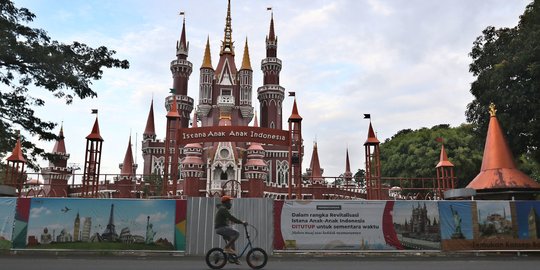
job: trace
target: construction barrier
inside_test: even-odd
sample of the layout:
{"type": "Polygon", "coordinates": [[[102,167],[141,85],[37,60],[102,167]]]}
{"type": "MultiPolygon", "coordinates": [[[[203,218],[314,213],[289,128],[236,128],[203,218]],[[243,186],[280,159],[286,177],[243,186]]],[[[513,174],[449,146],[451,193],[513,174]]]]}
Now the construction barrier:
{"type": "MultiPolygon", "coordinates": [[[[255,245],[269,251],[352,251],[417,250],[422,251],[527,250],[540,250],[540,201],[378,201],[356,200],[294,200],[276,201],[266,198],[234,199],[232,214],[250,223],[255,245]]],[[[225,245],[223,241],[214,231],[214,216],[219,199],[213,198],[190,198],[186,200],[96,199],[56,198],[0,198],[0,249],[109,250],[182,251],[189,255],[201,255],[212,247],[225,245]]],[[[242,225],[235,225],[241,234],[237,247],[242,247],[245,242],[242,225]]]]}

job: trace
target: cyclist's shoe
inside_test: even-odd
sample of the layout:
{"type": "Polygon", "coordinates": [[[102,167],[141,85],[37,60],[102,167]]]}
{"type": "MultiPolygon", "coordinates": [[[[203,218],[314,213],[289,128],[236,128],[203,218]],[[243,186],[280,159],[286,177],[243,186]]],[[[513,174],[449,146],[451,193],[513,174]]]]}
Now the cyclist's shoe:
{"type": "Polygon", "coordinates": [[[224,253],[231,254],[236,254],[236,251],[234,249],[230,248],[225,248],[223,249],[224,253]]]}
{"type": "Polygon", "coordinates": [[[237,258],[234,262],[234,264],[239,265],[241,265],[242,264],[240,260],[237,258]]]}

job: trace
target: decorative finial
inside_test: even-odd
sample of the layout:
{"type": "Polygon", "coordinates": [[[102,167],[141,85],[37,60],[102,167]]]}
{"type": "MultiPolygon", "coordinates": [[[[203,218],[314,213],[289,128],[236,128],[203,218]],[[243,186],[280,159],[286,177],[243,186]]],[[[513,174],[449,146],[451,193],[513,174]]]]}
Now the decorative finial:
{"type": "Polygon", "coordinates": [[[496,116],[497,108],[496,110],[496,106],[492,101],[489,106],[489,112],[491,117],[495,117],[496,116]]]}

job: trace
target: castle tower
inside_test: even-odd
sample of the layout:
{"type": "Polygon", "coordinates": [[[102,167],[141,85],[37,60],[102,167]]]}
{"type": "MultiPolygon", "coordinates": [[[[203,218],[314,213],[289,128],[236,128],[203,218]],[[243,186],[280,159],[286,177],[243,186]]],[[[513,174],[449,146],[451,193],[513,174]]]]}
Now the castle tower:
{"type": "Polygon", "coordinates": [[[192,71],[192,63],[187,60],[189,48],[189,44],[186,40],[185,27],[185,19],[183,19],[182,31],[180,39],[176,45],[176,54],[177,58],[170,63],[170,68],[173,78],[173,82],[172,95],[167,97],[165,101],[165,106],[168,112],[171,110],[172,102],[175,98],[177,105],[176,111],[177,110],[180,116],[180,128],[187,128],[189,125],[189,120],[190,114],[193,109],[193,99],[187,95],[188,89],[188,83],[189,77],[192,71]]]}
{"type": "Polygon", "coordinates": [[[121,171],[119,176],[116,180],[115,184],[118,191],[115,197],[122,198],[129,198],[134,196],[131,192],[134,188],[135,175],[138,165],[134,163],[134,160],[132,151],[131,140],[131,135],[129,138],[128,144],[123,163],[119,164],[119,167],[121,171]]]}
{"type": "MultiPolygon", "coordinates": [[[[185,156],[181,163],[182,169],[182,176],[184,184],[183,189],[183,195],[191,197],[200,197],[206,194],[201,194],[200,190],[205,188],[204,179],[201,178],[204,176],[204,162],[202,159],[202,155],[203,151],[201,143],[190,143],[183,147],[185,156]]],[[[198,128],[197,119],[197,115],[198,114],[194,113],[193,118],[193,123],[192,128],[198,128]]]]}
{"type": "Polygon", "coordinates": [[[224,111],[230,116],[231,126],[247,126],[253,116],[253,108],[251,104],[252,73],[247,44],[244,51],[243,65],[238,72],[235,62],[235,48],[232,40],[231,7],[230,0],[228,4],[224,37],[220,51],[220,57],[214,72],[210,58],[210,53],[208,41],[201,69],[200,84],[200,97],[197,113],[203,127],[210,126],[218,126],[221,119],[221,115],[224,111]]]}
{"type": "Polygon", "coordinates": [[[63,127],[62,125],[57,139],[51,153],[52,156],[49,161],[49,166],[42,169],[41,171],[44,181],[44,190],[48,197],[68,197],[68,180],[72,175],[73,169],[67,167],[67,161],[70,156],[66,151],[64,139],[63,127]]]}
{"type": "Polygon", "coordinates": [[[261,123],[261,127],[278,129],[282,129],[282,103],[284,99],[285,88],[279,85],[279,76],[282,66],[282,62],[277,56],[277,46],[278,40],[275,34],[274,27],[273,12],[271,16],[269,35],[266,38],[266,58],[262,60],[261,69],[264,75],[263,85],[257,89],[258,99],[260,103],[261,123]]]}
{"type": "Polygon", "coordinates": [[[19,134],[16,143],[11,155],[7,158],[6,175],[6,185],[13,188],[13,195],[17,194],[17,197],[21,195],[22,188],[24,179],[23,175],[24,173],[24,169],[26,162],[22,154],[22,151],[20,139],[20,135],[19,134]]]}
{"type": "Polygon", "coordinates": [[[163,169],[162,169],[164,160],[163,157],[159,157],[159,148],[163,148],[163,143],[156,140],[155,124],[153,104],[153,99],[152,99],[150,108],[144,132],[143,133],[143,139],[141,149],[143,160],[143,175],[147,176],[154,175],[158,175],[162,174],[163,169]]]}
{"type": "MultiPolygon", "coordinates": [[[[265,151],[263,147],[260,143],[252,142],[247,150],[247,161],[245,165],[245,175],[248,180],[248,196],[251,197],[259,197],[259,198],[264,196],[264,181],[266,178],[268,169],[267,165],[263,159],[265,156],[265,151]]],[[[254,123],[253,127],[258,127],[257,117],[255,115],[254,123]]]]}
{"type": "Polygon", "coordinates": [[[443,143],[441,147],[440,160],[436,166],[437,176],[437,190],[438,194],[437,194],[440,198],[444,198],[444,191],[450,189],[454,189],[454,179],[455,181],[454,172],[454,166],[449,160],[445,148],[443,143]]]}
{"type": "Polygon", "coordinates": [[[252,103],[252,87],[253,83],[252,81],[253,75],[253,71],[251,65],[249,54],[248,42],[246,38],[242,63],[241,67],[238,74],[238,78],[240,95],[240,112],[243,118],[247,119],[251,119],[254,115],[252,103]]]}
{"type": "Polygon", "coordinates": [[[86,138],[86,148],[84,169],[83,178],[83,188],[82,197],[96,197],[98,188],[98,182],[100,173],[101,159],[102,146],[104,141],[100,134],[98,119],[97,115],[95,122],[91,132],[86,138]]]}
{"type": "Polygon", "coordinates": [[[202,64],[200,69],[199,92],[199,104],[197,108],[197,114],[201,120],[202,118],[208,115],[212,107],[213,102],[212,96],[213,96],[214,72],[215,72],[212,66],[210,49],[209,38],[208,36],[206,46],[202,64]]]}
{"type": "Polygon", "coordinates": [[[288,156],[289,158],[289,164],[291,164],[291,168],[289,171],[288,198],[292,200],[292,192],[293,186],[295,184],[296,198],[301,199],[302,189],[302,170],[303,146],[302,129],[301,125],[302,121],[302,117],[299,115],[297,107],[296,98],[295,98],[293,103],[293,107],[291,115],[288,120],[289,125],[290,139],[290,144],[288,156]]]}
{"type": "Polygon", "coordinates": [[[366,177],[365,176],[366,182],[367,200],[382,200],[381,170],[380,161],[380,149],[379,147],[380,143],[375,134],[370,120],[368,133],[368,137],[364,145],[365,149],[366,177]]]}
{"type": "Polygon", "coordinates": [[[174,195],[176,195],[178,176],[179,176],[178,167],[179,154],[180,150],[177,143],[177,134],[180,123],[181,117],[176,109],[177,108],[176,99],[173,99],[171,110],[166,114],[167,122],[165,143],[164,160],[165,158],[164,164],[162,192],[162,195],[167,195],[169,190],[170,188],[174,195]],[[168,187],[171,183],[171,188],[168,187]]]}
{"type": "Polygon", "coordinates": [[[492,102],[490,106],[490,118],[480,173],[467,185],[467,188],[475,189],[477,194],[475,198],[506,199],[517,198],[526,199],[532,199],[535,192],[540,194],[540,184],[536,182],[516,168],[511,151],[507,143],[502,129],[497,119],[495,106],[492,102]]]}

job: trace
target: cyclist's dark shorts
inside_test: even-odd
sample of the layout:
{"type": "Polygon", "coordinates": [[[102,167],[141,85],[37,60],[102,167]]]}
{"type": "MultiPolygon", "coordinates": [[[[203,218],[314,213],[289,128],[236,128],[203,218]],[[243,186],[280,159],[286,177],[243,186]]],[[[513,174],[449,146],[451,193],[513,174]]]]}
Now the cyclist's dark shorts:
{"type": "Polygon", "coordinates": [[[239,237],[239,232],[233,228],[228,226],[223,226],[225,227],[216,228],[215,230],[216,234],[221,235],[224,237],[228,238],[227,239],[239,237]]]}

